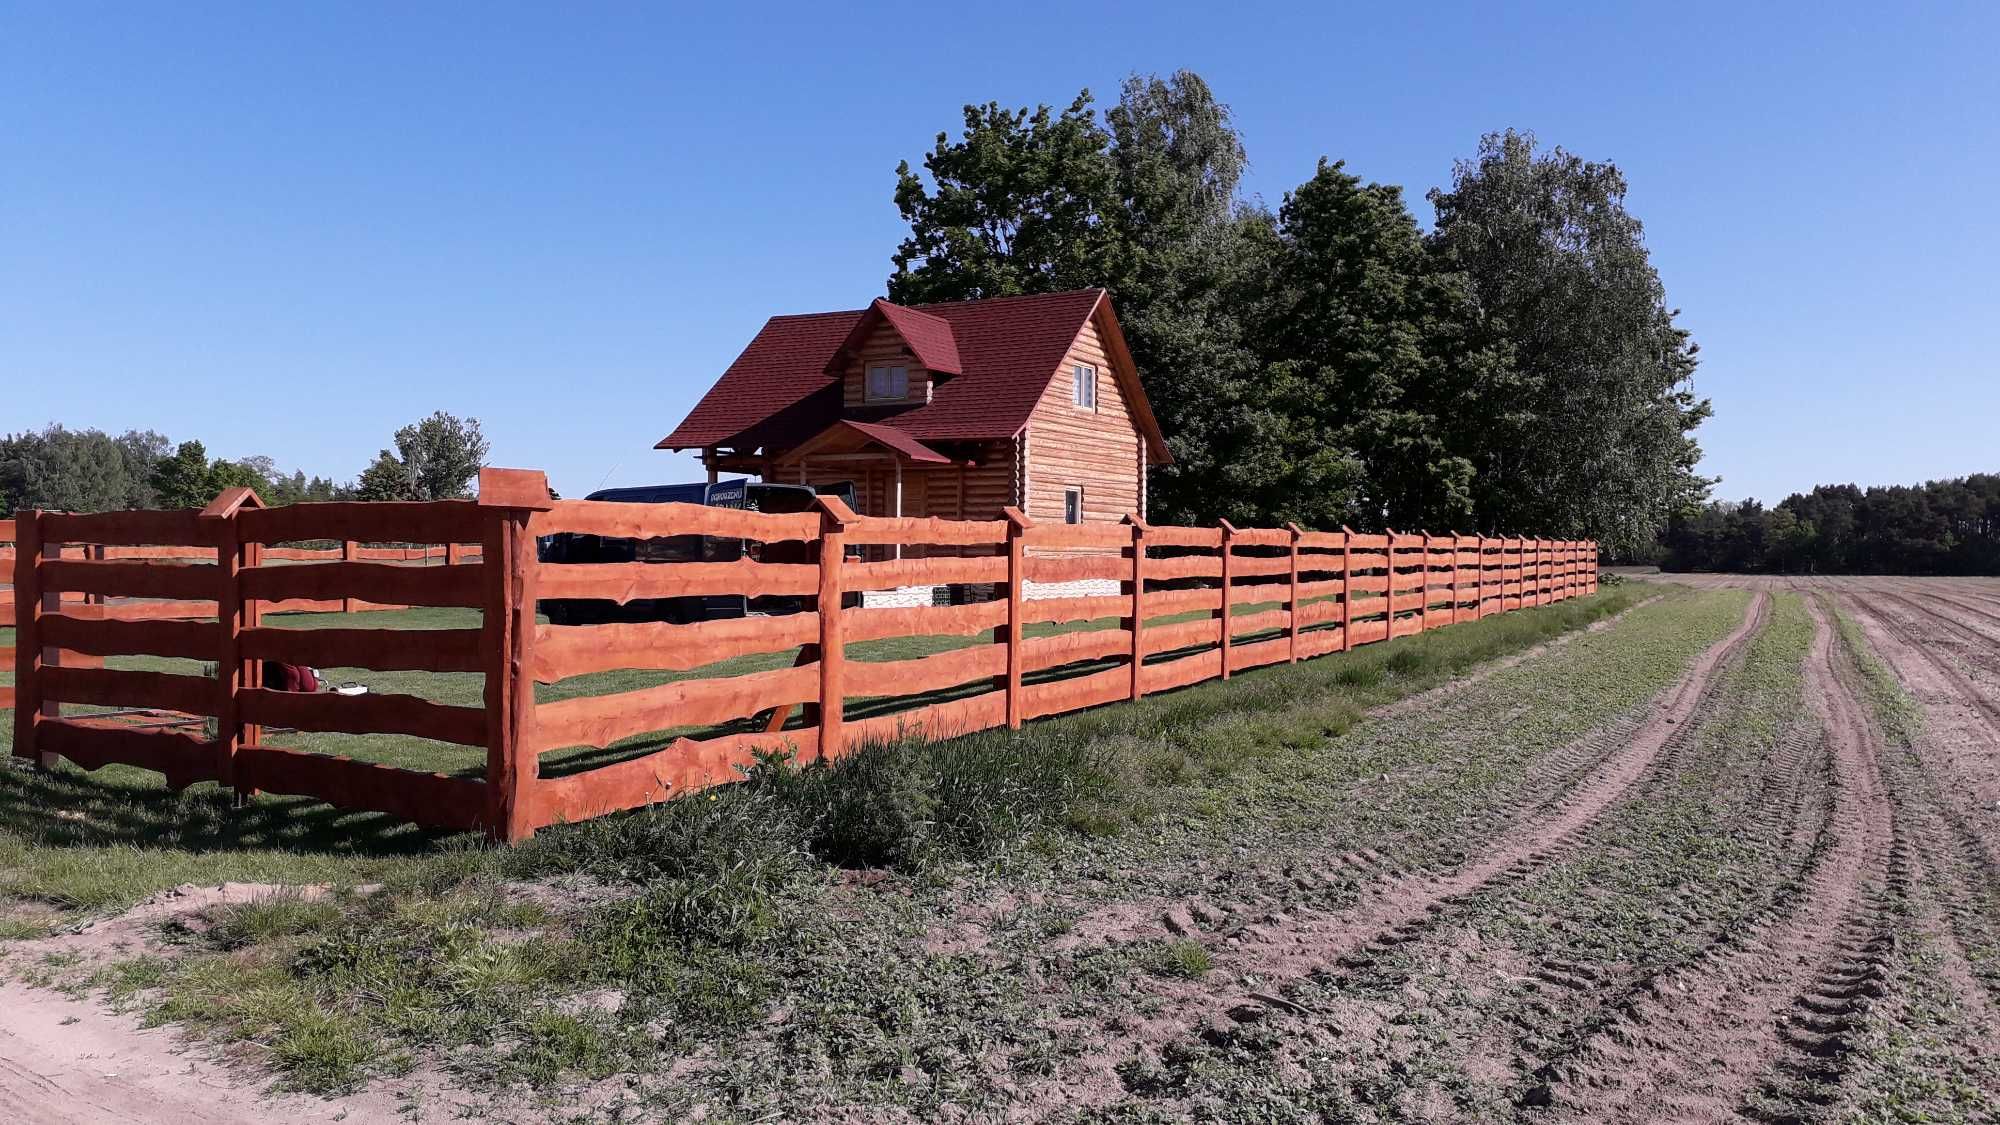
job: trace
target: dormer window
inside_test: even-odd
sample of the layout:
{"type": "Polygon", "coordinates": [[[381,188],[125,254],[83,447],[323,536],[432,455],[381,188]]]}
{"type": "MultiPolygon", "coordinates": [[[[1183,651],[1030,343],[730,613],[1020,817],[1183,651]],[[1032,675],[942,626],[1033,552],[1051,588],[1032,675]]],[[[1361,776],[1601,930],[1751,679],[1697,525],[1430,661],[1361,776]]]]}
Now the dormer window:
{"type": "Polygon", "coordinates": [[[1097,404],[1097,372],[1094,366],[1078,364],[1073,367],[1073,403],[1079,409],[1095,411],[1097,404]]]}
{"type": "Polygon", "coordinates": [[[900,401],[908,398],[908,383],[907,368],[903,366],[874,365],[867,368],[866,401],[900,401]]]}

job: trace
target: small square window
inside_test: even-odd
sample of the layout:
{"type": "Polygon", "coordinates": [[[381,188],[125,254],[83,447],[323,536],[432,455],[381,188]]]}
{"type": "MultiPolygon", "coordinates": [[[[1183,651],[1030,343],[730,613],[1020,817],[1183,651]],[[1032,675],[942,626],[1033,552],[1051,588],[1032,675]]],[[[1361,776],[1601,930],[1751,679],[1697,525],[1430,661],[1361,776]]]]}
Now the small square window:
{"type": "Polygon", "coordinates": [[[1093,366],[1080,364],[1073,367],[1073,404],[1080,409],[1096,410],[1097,402],[1096,386],[1097,372],[1093,366]]]}
{"type": "Polygon", "coordinates": [[[902,366],[877,365],[867,369],[866,397],[867,401],[893,401],[907,398],[907,368],[902,366]]]}
{"type": "Polygon", "coordinates": [[[1064,523],[1069,524],[1080,524],[1083,520],[1083,493],[1081,487],[1064,489],[1064,523]]]}

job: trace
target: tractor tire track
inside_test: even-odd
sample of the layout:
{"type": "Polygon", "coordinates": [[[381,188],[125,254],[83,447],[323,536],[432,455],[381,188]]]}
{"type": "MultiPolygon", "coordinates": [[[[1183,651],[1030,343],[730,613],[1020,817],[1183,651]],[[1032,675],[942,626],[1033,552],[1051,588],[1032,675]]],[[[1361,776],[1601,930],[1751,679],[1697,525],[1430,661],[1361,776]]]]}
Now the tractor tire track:
{"type": "Polygon", "coordinates": [[[1561,1120],[1598,1122],[1707,1121],[1746,1114],[1769,1120],[1803,1120],[1796,1108],[1829,1099],[1852,1033],[1870,1000],[1880,994],[1885,959],[1895,946],[1890,914],[1909,884],[1907,851],[1899,839],[1894,805],[1881,769],[1881,742],[1872,722],[1833,663],[1833,632],[1822,610],[1813,606],[1815,634],[1807,667],[1807,701],[1822,718],[1834,786],[1832,813],[1813,845],[1807,871],[1768,921],[1721,941],[1705,957],[1646,982],[1626,1003],[1622,1019],[1585,1043],[1575,1064],[1552,1069],[1548,1098],[1561,1120]]]}
{"type": "MultiPolygon", "coordinates": [[[[1415,939],[1452,906],[1490,888],[1514,885],[1558,859],[1645,775],[1667,746],[1694,728],[1697,717],[1715,706],[1721,671],[1767,623],[1771,596],[1761,591],[1754,594],[1740,624],[1701,653],[1674,684],[1648,704],[1636,722],[1610,724],[1550,755],[1554,773],[1584,773],[1577,785],[1513,803],[1500,839],[1474,859],[1450,871],[1405,871],[1373,849],[1343,854],[1316,872],[1300,875],[1305,882],[1365,880],[1360,899],[1339,909],[1298,913],[1243,931],[1244,944],[1216,956],[1215,977],[1228,980],[1256,979],[1261,991],[1251,995],[1218,993],[1197,983],[1155,982],[1163,1014],[1131,1021],[1122,1042],[1098,1046],[1091,1066],[1105,1068],[1137,1046],[1165,1044],[1195,1029],[1224,1027],[1251,1009],[1287,1008],[1288,1002],[1273,994],[1289,983],[1335,966],[1352,968],[1372,963],[1374,953],[1415,939]]],[[[1121,1089],[1114,1080],[1081,1084],[1104,1095],[1077,1100],[1078,1083],[1065,1083],[1069,1108],[1102,1103],[1121,1089]]]]}
{"type": "MultiPolygon", "coordinates": [[[[1321,916],[1296,919],[1222,962],[1227,971],[1283,981],[1332,963],[1355,969],[1373,961],[1370,951],[1411,942],[1452,906],[1490,886],[1514,884],[1558,858],[1645,774],[1669,743],[1691,728],[1699,712],[1713,705],[1718,669],[1736,655],[1767,620],[1769,595],[1758,593],[1736,629],[1703,653],[1621,745],[1598,758],[1597,764],[1575,787],[1545,799],[1531,801],[1513,826],[1518,836],[1498,840],[1480,857],[1450,872],[1410,876],[1389,870],[1350,907],[1321,916]],[[1295,949],[1305,949],[1311,965],[1298,966],[1295,949]]],[[[1616,735],[1598,732],[1558,755],[1559,762],[1587,759],[1616,735]]],[[[1364,866],[1370,858],[1364,854],[1355,858],[1364,866]]]]}

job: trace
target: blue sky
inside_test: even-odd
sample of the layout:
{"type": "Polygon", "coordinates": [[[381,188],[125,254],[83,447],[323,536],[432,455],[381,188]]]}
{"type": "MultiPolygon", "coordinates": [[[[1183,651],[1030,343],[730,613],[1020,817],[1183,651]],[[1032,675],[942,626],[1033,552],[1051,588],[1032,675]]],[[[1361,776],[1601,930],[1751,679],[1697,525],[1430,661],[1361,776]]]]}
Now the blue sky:
{"type": "Polygon", "coordinates": [[[499,464],[545,468],[562,492],[689,477],[692,464],[651,450],[770,314],[859,306],[881,291],[901,225],[891,199],[896,161],[920,156],[970,101],[1062,104],[1086,85],[1107,105],[1126,73],[1196,69],[1233,108],[1253,161],[1246,187],[1274,205],[1327,154],[1368,178],[1403,185],[1426,224],[1424,195],[1490,130],[1513,126],[1624,169],[1670,297],[1704,349],[1698,386],[1718,412],[1700,434],[1721,496],[1776,498],[1819,481],[1898,482],[2000,469],[2000,217],[2000,16],[1994,6],[1653,5],[1612,13],[1609,5],[1168,6],[723,6],[162,5],[0,3],[0,431],[60,422],[203,438],[216,455],[270,454],[282,465],[349,479],[400,424],[438,408],[481,418],[499,464]]]}

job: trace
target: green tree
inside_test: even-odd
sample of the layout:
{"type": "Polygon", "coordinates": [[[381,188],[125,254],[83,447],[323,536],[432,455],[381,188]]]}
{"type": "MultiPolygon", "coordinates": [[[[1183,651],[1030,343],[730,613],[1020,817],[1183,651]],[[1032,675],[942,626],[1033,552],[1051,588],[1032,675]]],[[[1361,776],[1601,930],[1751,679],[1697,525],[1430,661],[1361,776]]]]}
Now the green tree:
{"type": "Polygon", "coordinates": [[[1289,424],[1284,462],[1288,469],[1268,500],[1274,514],[1319,526],[1458,526],[1472,516],[1473,465],[1452,448],[1443,413],[1468,406],[1470,384],[1488,364],[1461,354],[1456,326],[1469,308],[1461,280],[1437,272],[1398,187],[1360,181],[1339,163],[1322,160],[1314,177],[1287,196],[1279,214],[1280,251],[1264,339],[1271,350],[1273,405],[1289,424]]]}
{"type": "Polygon", "coordinates": [[[390,450],[382,449],[376,458],[360,475],[356,483],[356,499],[364,501],[398,501],[419,499],[416,483],[407,466],[390,450]]]}
{"type": "Polygon", "coordinates": [[[170,509],[205,507],[219,490],[213,487],[214,479],[205,447],[199,440],[189,440],[179,444],[171,455],[161,458],[153,468],[151,483],[160,507],[170,509]]]}
{"type": "Polygon", "coordinates": [[[1088,90],[1058,115],[1045,104],[1034,110],[1007,110],[994,103],[964,108],[964,132],[956,143],[941,132],[924,164],[931,187],[905,161],[898,165],[895,202],[912,229],[893,255],[895,270],[888,282],[889,299],[905,305],[1112,285],[1123,275],[1124,245],[1113,219],[1118,206],[1114,170],[1106,150],[1108,137],[1096,120],[1088,90]]]}
{"type": "Polygon", "coordinates": [[[1167,78],[1132,75],[1123,84],[1119,103],[1106,113],[1120,205],[1113,216],[1128,267],[1114,290],[1121,325],[1174,460],[1150,474],[1151,511],[1156,520],[1184,522],[1222,517],[1251,521],[1268,509],[1262,498],[1283,465],[1268,455],[1286,421],[1268,408],[1265,363],[1251,343],[1252,324],[1276,254],[1273,217],[1265,209],[1244,204],[1237,194],[1247,155],[1228,111],[1197,74],[1182,70],[1167,78]]]}
{"type": "Polygon", "coordinates": [[[1539,152],[1532,134],[1508,131],[1484,137],[1477,157],[1457,164],[1451,189],[1430,192],[1437,219],[1429,242],[1443,269],[1465,275],[1477,307],[1476,331],[1511,353],[1514,367],[1512,409],[1494,412],[1463,451],[1475,467],[1474,502],[1484,526],[1599,539],[1615,552],[1649,542],[1671,513],[1703,501],[1712,483],[1693,472],[1701,452],[1691,434],[1711,411],[1690,389],[1698,352],[1688,333],[1676,325],[1644,242],[1641,224],[1625,207],[1626,181],[1614,164],[1589,162],[1561,149],[1539,152]]]}
{"type": "Polygon", "coordinates": [[[472,486],[490,451],[477,419],[462,419],[441,410],[422,420],[398,430],[395,436],[397,450],[414,486],[416,498],[429,500],[466,498],[472,496],[472,486]]]}

